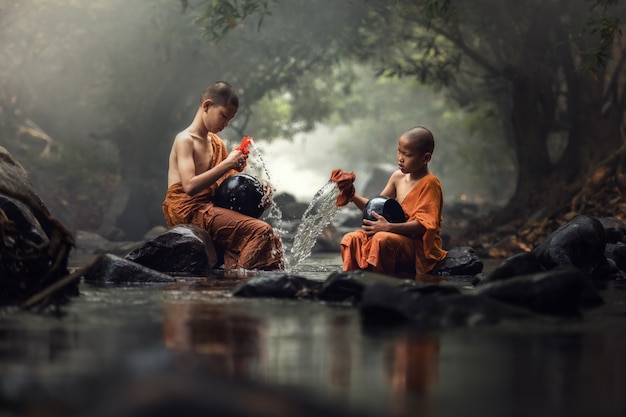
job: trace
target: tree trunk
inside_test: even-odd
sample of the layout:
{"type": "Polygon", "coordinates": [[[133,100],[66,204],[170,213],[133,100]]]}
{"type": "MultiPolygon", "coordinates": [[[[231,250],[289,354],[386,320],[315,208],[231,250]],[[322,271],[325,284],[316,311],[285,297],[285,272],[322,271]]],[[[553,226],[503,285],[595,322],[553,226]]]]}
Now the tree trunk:
{"type": "Polygon", "coordinates": [[[552,167],[546,145],[547,132],[546,113],[542,106],[537,82],[527,77],[520,77],[513,81],[512,90],[512,123],[515,137],[518,171],[516,189],[512,197],[499,220],[506,221],[527,213],[529,209],[533,209],[542,202],[536,200],[544,188],[545,180],[552,172],[552,167]]]}

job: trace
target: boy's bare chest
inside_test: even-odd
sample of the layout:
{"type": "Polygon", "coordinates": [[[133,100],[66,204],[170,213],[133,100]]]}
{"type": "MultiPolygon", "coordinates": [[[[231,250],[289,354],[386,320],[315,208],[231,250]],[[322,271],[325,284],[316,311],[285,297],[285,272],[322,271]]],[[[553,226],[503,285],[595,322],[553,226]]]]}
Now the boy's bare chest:
{"type": "Polygon", "coordinates": [[[408,194],[412,191],[415,186],[420,180],[415,180],[411,181],[401,180],[396,185],[396,200],[400,203],[402,203],[408,194]]]}

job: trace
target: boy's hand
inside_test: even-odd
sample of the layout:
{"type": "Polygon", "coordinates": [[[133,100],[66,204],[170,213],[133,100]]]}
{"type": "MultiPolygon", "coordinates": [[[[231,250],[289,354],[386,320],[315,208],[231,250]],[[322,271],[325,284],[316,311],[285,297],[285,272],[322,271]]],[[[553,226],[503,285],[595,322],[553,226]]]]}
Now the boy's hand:
{"type": "Polygon", "coordinates": [[[234,169],[240,172],[245,168],[248,155],[240,150],[234,149],[228,156],[225,161],[226,161],[231,165],[231,169],[234,169]]]}
{"type": "Polygon", "coordinates": [[[272,203],[273,195],[273,190],[269,183],[265,182],[262,183],[263,189],[263,196],[261,200],[261,205],[264,210],[268,208],[272,203]]]}
{"type": "Polygon", "coordinates": [[[372,210],[372,215],[377,221],[372,221],[364,218],[362,228],[367,236],[371,236],[378,232],[383,231],[389,231],[390,223],[381,215],[373,211],[372,210]]]}

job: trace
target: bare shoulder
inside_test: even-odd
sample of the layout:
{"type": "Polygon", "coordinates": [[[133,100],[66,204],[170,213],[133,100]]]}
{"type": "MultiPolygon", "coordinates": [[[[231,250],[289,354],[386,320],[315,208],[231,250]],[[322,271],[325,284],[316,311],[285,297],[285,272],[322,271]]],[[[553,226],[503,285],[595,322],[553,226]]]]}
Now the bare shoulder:
{"type": "Polygon", "coordinates": [[[193,146],[194,138],[188,130],[184,130],[180,132],[175,136],[173,145],[174,147],[189,146],[193,146]]]}
{"type": "Polygon", "coordinates": [[[385,187],[380,194],[392,198],[397,198],[398,194],[398,186],[400,183],[400,179],[404,176],[400,170],[395,170],[390,176],[385,187]]]}
{"type": "Polygon", "coordinates": [[[406,174],[405,174],[400,170],[399,169],[394,171],[391,175],[389,179],[389,184],[391,184],[395,187],[397,188],[401,181],[405,179],[406,174]]]}
{"type": "Polygon", "coordinates": [[[404,178],[405,174],[400,170],[398,169],[394,171],[393,172],[390,177],[390,180],[393,181],[397,181],[400,179],[404,178]]]}

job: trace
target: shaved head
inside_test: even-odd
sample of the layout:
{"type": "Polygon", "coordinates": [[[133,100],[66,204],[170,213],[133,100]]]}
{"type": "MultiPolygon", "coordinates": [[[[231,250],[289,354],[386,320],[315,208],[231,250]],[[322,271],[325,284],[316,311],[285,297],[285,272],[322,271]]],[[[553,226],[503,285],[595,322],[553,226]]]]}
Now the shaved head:
{"type": "Polygon", "coordinates": [[[210,98],[214,102],[216,106],[227,106],[231,105],[237,108],[239,107],[239,101],[238,96],[234,88],[229,83],[222,81],[218,81],[209,86],[202,95],[201,99],[201,103],[210,98]]]}
{"type": "Polygon", "coordinates": [[[417,126],[408,130],[402,134],[402,137],[406,138],[411,144],[415,151],[417,151],[422,154],[429,153],[433,154],[434,148],[434,138],[432,132],[426,128],[421,126],[417,126]]]}

